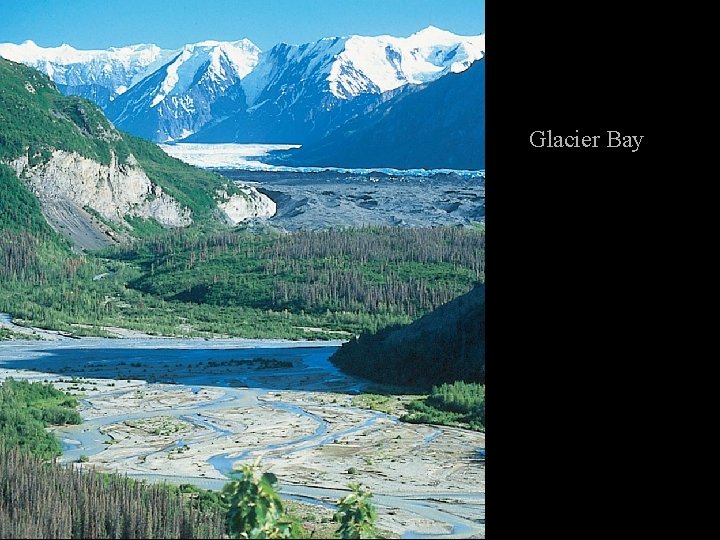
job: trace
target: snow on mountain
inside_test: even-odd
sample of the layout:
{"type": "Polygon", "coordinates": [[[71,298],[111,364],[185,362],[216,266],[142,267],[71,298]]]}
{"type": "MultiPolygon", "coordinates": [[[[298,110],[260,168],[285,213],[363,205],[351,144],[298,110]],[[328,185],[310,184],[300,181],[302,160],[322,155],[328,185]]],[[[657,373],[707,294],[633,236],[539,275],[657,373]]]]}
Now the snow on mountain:
{"type": "Polygon", "coordinates": [[[250,107],[254,106],[264,90],[282,85],[288,91],[288,84],[313,80],[329,89],[334,96],[341,99],[349,99],[364,93],[381,93],[396,89],[406,84],[420,84],[432,81],[450,72],[458,73],[468,68],[474,61],[483,57],[485,49],[485,36],[460,36],[431,26],[406,38],[400,38],[386,35],[374,37],[359,36],[324,38],[318,41],[301,45],[280,44],[263,54],[257,67],[242,83],[250,107]]]}
{"type": "Polygon", "coordinates": [[[377,167],[404,169],[420,168],[431,169],[485,169],[485,61],[481,59],[459,73],[453,73],[421,86],[410,87],[374,108],[352,118],[320,140],[281,156],[274,161],[278,164],[294,166],[377,167]]]}
{"type": "Polygon", "coordinates": [[[173,51],[164,50],[155,45],[141,44],[103,50],[78,50],[67,44],[56,47],[41,47],[29,40],[20,44],[0,43],[0,56],[13,61],[24,63],[48,75],[64,92],[90,97],[93,87],[96,93],[98,86],[107,90],[107,95],[112,99],[158,68],[172,56],[173,51]]]}
{"type": "Polygon", "coordinates": [[[200,70],[205,68],[208,79],[220,85],[228,81],[235,82],[250,73],[257,63],[260,50],[247,39],[234,42],[205,41],[199,43],[186,45],[170,64],[166,68],[166,76],[152,100],[151,107],[155,107],[170,94],[177,95],[185,93],[196,80],[200,70]],[[225,70],[225,63],[229,69],[225,70]]]}
{"type": "Polygon", "coordinates": [[[406,38],[398,38],[391,36],[381,36],[375,37],[353,36],[346,39],[344,49],[333,61],[327,78],[332,92],[336,97],[345,98],[367,91],[386,92],[407,84],[420,84],[433,81],[449,72],[457,73],[466,70],[474,61],[483,57],[485,50],[485,35],[463,37],[431,26],[406,38]]]}
{"type": "Polygon", "coordinates": [[[47,74],[64,94],[80,95],[98,103],[117,127],[157,142],[173,141],[189,137],[188,142],[306,143],[323,137],[349,119],[405,91],[452,73],[462,72],[485,54],[485,36],[460,36],[431,26],[407,37],[381,36],[361,36],[331,37],[299,45],[278,44],[263,53],[247,39],[231,42],[201,41],[173,51],[146,44],[100,50],[78,50],[68,45],[45,48],[28,41],[19,45],[8,43],[0,44],[0,56],[29,65],[47,74]]]}
{"type": "Polygon", "coordinates": [[[242,87],[237,83],[254,69],[261,51],[248,39],[232,42],[205,41],[184,46],[171,60],[128,90],[108,107],[107,114],[118,127],[158,142],[172,141],[189,136],[208,122],[227,113],[246,106],[242,87]]]}
{"type": "Polygon", "coordinates": [[[429,27],[406,38],[387,36],[368,37],[360,36],[326,38],[301,45],[279,44],[261,54],[257,66],[240,82],[247,100],[247,108],[210,123],[189,138],[186,142],[307,143],[320,139],[355,115],[361,114],[405,89],[433,81],[449,73],[465,71],[474,61],[484,57],[485,36],[459,36],[434,27],[429,27]]]}

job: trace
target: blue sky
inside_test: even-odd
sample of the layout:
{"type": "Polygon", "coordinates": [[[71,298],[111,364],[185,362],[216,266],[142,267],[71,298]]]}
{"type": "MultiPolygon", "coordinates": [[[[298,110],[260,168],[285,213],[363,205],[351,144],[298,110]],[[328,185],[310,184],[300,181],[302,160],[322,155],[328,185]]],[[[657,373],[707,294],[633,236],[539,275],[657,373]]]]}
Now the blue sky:
{"type": "Polygon", "coordinates": [[[358,34],[407,36],[431,24],[461,35],[475,35],[485,32],[485,0],[0,0],[0,42],[18,43],[30,39],[42,46],[56,46],[66,43],[81,49],[103,48],[140,43],[154,43],[164,48],[178,48],[184,44],[208,39],[233,40],[247,37],[263,50],[281,41],[294,44],[312,41],[328,36],[358,34]]]}

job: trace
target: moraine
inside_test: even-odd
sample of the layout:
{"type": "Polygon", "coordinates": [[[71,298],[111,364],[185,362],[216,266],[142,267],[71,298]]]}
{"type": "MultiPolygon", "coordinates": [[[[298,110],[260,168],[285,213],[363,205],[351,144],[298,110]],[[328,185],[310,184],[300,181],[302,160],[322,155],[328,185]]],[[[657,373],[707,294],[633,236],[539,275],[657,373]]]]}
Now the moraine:
{"type": "Polygon", "coordinates": [[[281,152],[299,145],[231,144],[201,144],[179,143],[161,146],[167,153],[192,165],[214,170],[235,181],[252,186],[276,203],[276,213],[265,222],[289,230],[303,230],[366,225],[419,227],[440,226],[473,226],[484,222],[485,184],[485,170],[415,169],[411,170],[286,167],[269,164],[274,152],[281,152]]]}

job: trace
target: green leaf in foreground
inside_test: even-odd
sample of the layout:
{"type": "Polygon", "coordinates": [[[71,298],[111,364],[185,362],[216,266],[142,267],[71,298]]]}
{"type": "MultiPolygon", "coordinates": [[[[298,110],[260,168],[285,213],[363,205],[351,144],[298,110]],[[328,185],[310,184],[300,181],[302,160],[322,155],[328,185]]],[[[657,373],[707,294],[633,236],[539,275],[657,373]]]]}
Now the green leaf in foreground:
{"type": "Polygon", "coordinates": [[[244,465],[233,476],[237,479],[227,483],[223,490],[223,494],[229,502],[230,508],[227,514],[228,530],[231,538],[298,538],[302,536],[300,525],[294,518],[287,515],[284,511],[281,500],[275,489],[277,478],[274,474],[267,472],[259,476],[255,472],[255,465],[244,465]]]}
{"type": "Polygon", "coordinates": [[[356,483],[348,484],[352,492],[337,502],[338,510],[333,517],[340,525],[337,531],[341,538],[356,539],[378,538],[377,533],[374,526],[376,518],[376,512],[371,500],[372,498],[370,491],[356,483]]]}

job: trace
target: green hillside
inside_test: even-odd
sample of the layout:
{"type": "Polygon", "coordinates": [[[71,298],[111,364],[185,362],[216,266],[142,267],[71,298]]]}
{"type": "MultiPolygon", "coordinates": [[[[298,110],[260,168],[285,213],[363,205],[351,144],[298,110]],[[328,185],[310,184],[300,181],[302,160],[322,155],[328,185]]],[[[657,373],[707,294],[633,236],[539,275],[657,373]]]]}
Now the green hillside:
{"type": "Polygon", "coordinates": [[[332,362],[346,372],[367,378],[377,382],[411,386],[415,388],[428,389],[433,385],[458,381],[485,384],[485,297],[484,284],[478,284],[468,293],[440,307],[409,325],[398,327],[389,327],[374,334],[365,334],[344,344],[331,358],[332,362]]]}
{"type": "Polygon", "coordinates": [[[14,171],[6,165],[0,164],[0,192],[2,196],[0,200],[0,232],[24,232],[39,237],[56,240],[56,236],[43,217],[40,205],[37,199],[30,191],[17,177],[14,171]]]}
{"type": "Polygon", "coordinates": [[[106,165],[110,164],[113,152],[121,165],[127,163],[131,154],[135,157],[152,182],[160,186],[183,205],[191,209],[195,222],[213,221],[215,206],[213,198],[215,190],[224,189],[230,193],[239,193],[228,180],[217,174],[195,168],[167,155],[154,144],[116,130],[96,105],[79,97],[61,95],[49,78],[32,68],[0,58],[0,161],[10,161],[27,153],[32,165],[49,159],[54,149],[73,152],[106,165]]]}
{"type": "Polygon", "coordinates": [[[31,68],[0,58],[0,160],[14,159],[28,152],[31,161],[47,159],[54,148],[74,152],[109,165],[111,157],[110,150],[114,151],[122,162],[126,160],[130,150],[124,140],[95,105],[81,98],[62,96],[48,77],[31,68]]]}

